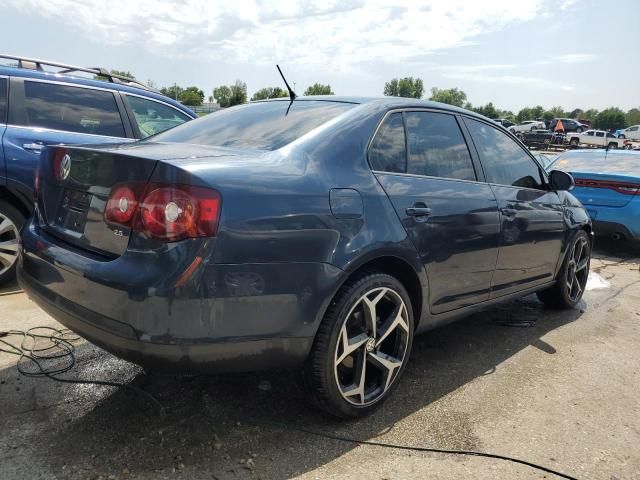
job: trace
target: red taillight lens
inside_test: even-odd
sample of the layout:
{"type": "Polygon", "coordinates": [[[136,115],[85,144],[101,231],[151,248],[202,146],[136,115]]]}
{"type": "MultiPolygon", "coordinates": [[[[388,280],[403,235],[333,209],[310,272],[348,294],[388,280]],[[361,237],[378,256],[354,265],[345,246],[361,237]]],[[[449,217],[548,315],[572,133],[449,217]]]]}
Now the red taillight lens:
{"type": "Polygon", "coordinates": [[[53,161],[53,171],[54,175],[57,180],[63,180],[63,174],[62,163],[64,158],[68,151],[64,148],[56,148],[54,152],[53,161]]]}
{"type": "Polygon", "coordinates": [[[127,186],[119,186],[113,190],[107,202],[104,213],[105,222],[125,225],[129,225],[135,214],[138,204],[136,195],[131,187],[127,186]]]}
{"type": "Polygon", "coordinates": [[[576,186],[584,187],[612,189],[622,194],[630,195],[634,195],[640,192],[640,184],[614,181],[591,179],[576,179],[575,182],[576,186]]]}
{"type": "Polygon", "coordinates": [[[190,238],[216,236],[220,213],[221,199],[218,192],[211,189],[186,185],[166,185],[152,184],[147,186],[143,196],[140,186],[132,185],[122,185],[114,188],[111,193],[104,212],[105,222],[125,225],[159,239],[167,241],[174,241],[190,238]]]}

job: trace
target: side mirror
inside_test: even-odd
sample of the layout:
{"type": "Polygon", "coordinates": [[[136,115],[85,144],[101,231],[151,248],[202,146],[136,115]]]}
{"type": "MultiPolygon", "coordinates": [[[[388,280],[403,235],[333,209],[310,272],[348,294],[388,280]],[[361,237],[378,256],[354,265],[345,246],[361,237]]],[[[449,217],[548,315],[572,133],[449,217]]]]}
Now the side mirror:
{"type": "Polygon", "coordinates": [[[549,174],[549,179],[551,188],[556,191],[567,191],[571,190],[575,186],[575,182],[573,178],[570,174],[563,171],[557,170],[552,170],[549,174]]]}

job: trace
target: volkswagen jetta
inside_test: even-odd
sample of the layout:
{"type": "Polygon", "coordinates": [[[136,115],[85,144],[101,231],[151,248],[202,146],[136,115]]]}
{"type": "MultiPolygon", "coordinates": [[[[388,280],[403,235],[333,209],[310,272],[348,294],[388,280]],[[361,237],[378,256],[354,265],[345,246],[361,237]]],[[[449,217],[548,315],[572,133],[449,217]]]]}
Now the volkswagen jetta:
{"type": "Polygon", "coordinates": [[[21,285],[36,302],[62,324],[114,354],[144,366],[214,372],[283,367],[300,368],[302,382],[312,401],[329,413],[344,417],[363,415],[379,405],[397,385],[408,360],[414,335],[482,308],[534,292],[548,305],[570,309],[580,300],[587,280],[592,239],[590,219],[582,206],[568,191],[574,183],[569,173],[545,171],[514,136],[490,120],[461,109],[432,102],[395,98],[372,99],[313,97],[252,103],[220,111],[135,144],[87,147],[49,147],[42,153],[36,185],[36,212],[23,230],[18,272],[21,285]]]}

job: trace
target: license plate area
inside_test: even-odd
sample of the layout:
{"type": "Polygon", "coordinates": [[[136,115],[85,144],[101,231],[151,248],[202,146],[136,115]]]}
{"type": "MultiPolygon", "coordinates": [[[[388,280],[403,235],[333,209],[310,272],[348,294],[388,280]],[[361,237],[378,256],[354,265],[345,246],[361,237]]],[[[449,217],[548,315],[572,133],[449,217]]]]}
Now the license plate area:
{"type": "Polygon", "coordinates": [[[92,198],[92,194],[70,189],[65,189],[62,200],[57,212],[55,224],[62,229],[69,230],[82,234],[84,231],[92,198]]]}

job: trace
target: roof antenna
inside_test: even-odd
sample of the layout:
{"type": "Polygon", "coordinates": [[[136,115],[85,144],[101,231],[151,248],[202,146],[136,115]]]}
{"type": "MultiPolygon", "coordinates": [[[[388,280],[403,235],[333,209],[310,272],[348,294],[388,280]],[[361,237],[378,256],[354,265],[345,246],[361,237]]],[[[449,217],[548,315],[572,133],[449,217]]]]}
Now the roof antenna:
{"type": "Polygon", "coordinates": [[[279,65],[276,65],[277,68],[288,90],[290,99],[292,102],[298,97],[295,93],[291,88],[283,74],[281,69],[280,69],[279,65]]]}

